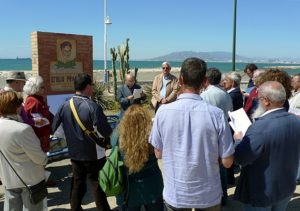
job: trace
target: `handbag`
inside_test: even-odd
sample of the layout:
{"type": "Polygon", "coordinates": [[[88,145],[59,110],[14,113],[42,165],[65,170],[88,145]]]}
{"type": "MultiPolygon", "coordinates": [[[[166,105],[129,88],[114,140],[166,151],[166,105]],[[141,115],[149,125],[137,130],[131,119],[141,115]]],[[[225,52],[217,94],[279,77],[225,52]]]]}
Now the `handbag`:
{"type": "Polygon", "coordinates": [[[24,181],[19,175],[8,160],[1,150],[0,151],[2,155],[5,159],[14,172],[21,181],[25,186],[29,192],[29,195],[30,201],[32,204],[36,204],[40,202],[46,197],[48,193],[45,180],[40,181],[38,184],[30,186],[27,185],[24,181]]]}
{"type": "Polygon", "coordinates": [[[106,161],[103,167],[99,172],[99,176],[98,178],[99,184],[103,191],[105,192],[106,196],[115,196],[121,194],[124,190],[123,178],[122,174],[122,170],[124,163],[118,158],[120,157],[119,153],[118,146],[115,146],[112,151],[110,155],[108,156],[106,161]]]}
{"type": "Polygon", "coordinates": [[[86,136],[88,136],[90,140],[91,140],[96,144],[103,148],[107,149],[111,149],[112,148],[110,143],[110,139],[109,137],[105,138],[103,137],[99,137],[99,136],[96,131],[91,131],[86,128],[81,121],[76,110],[73,99],[72,97],[69,102],[72,113],[81,129],[82,129],[86,136]]]}

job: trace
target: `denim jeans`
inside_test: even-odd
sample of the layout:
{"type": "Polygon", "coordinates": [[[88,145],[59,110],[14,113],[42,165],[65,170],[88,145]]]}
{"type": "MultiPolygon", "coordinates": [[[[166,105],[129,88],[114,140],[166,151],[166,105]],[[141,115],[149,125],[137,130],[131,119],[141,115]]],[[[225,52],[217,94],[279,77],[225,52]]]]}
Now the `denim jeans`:
{"type": "Polygon", "coordinates": [[[142,211],[140,210],[149,211],[164,211],[164,207],[163,200],[160,201],[155,203],[144,205],[143,204],[144,209],[140,209],[142,208],[142,206],[130,207],[125,208],[124,210],[129,211],[142,211]]]}
{"type": "Polygon", "coordinates": [[[253,207],[252,205],[248,204],[244,204],[244,209],[242,210],[247,211],[286,211],[286,209],[290,200],[292,196],[292,195],[278,202],[271,205],[272,206],[264,207],[253,207]]]}
{"type": "MultiPolygon", "coordinates": [[[[221,205],[219,204],[217,205],[215,205],[211,207],[205,208],[196,208],[193,210],[198,211],[221,211],[221,205]]],[[[167,211],[192,211],[192,208],[176,208],[172,206],[165,202],[165,204],[167,211]]]]}
{"type": "Polygon", "coordinates": [[[84,196],[86,192],[87,187],[86,186],[86,179],[88,178],[92,185],[92,191],[95,199],[96,207],[96,211],[109,211],[110,209],[105,193],[103,192],[98,183],[98,176],[99,170],[101,170],[105,163],[106,159],[105,157],[101,159],[94,161],[79,161],[71,160],[72,165],[73,175],[71,190],[71,200],[70,202],[72,211],[79,211],[83,210],[81,207],[81,203],[84,196]]]}
{"type": "Polygon", "coordinates": [[[27,188],[15,188],[17,189],[13,189],[5,190],[4,210],[5,211],[9,211],[13,210],[18,211],[43,211],[43,200],[37,204],[31,204],[29,196],[29,192],[27,188]]]}
{"type": "Polygon", "coordinates": [[[227,170],[224,166],[223,168],[223,165],[220,165],[220,171],[221,183],[223,194],[222,199],[222,203],[224,203],[224,206],[227,202],[228,195],[227,192],[227,170]]]}

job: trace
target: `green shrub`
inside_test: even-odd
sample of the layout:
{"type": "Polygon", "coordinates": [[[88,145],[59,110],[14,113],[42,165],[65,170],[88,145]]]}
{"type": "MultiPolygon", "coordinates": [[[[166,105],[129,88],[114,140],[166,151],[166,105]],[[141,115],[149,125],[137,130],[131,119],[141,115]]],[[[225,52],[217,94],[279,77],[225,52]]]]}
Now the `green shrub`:
{"type": "Polygon", "coordinates": [[[94,82],[94,87],[93,85],[94,90],[92,98],[97,104],[101,106],[103,110],[111,110],[116,109],[116,104],[114,100],[112,98],[114,97],[110,97],[108,93],[107,91],[106,93],[107,87],[108,86],[104,83],[100,82],[94,82]]]}

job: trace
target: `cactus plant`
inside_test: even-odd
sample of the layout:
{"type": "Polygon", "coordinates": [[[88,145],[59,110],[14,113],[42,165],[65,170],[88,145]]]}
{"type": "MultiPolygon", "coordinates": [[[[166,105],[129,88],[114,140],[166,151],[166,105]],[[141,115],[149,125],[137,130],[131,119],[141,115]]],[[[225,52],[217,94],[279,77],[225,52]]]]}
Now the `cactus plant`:
{"type": "Polygon", "coordinates": [[[127,38],[125,42],[125,52],[124,56],[125,58],[124,63],[125,61],[124,66],[125,64],[125,70],[128,75],[129,71],[129,68],[130,70],[129,63],[129,38],[127,38]]]}
{"type": "Polygon", "coordinates": [[[125,82],[125,75],[129,73],[129,68],[130,70],[129,63],[129,48],[128,41],[129,43],[129,38],[127,38],[125,42],[119,46],[118,46],[119,64],[119,69],[120,79],[124,85],[125,82]]]}
{"type": "Polygon", "coordinates": [[[115,48],[111,48],[110,50],[112,58],[112,62],[111,60],[112,64],[113,76],[114,81],[113,79],[114,94],[115,100],[117,96],[117,75],[115,63],[117,58],[117,54],[115,48]]]}
{"type": "Polygon", "coordinates": [[[134,69],[134,74],[135,80],[137,83],[137,79],[138,69],[136,66],[134,69]]]}

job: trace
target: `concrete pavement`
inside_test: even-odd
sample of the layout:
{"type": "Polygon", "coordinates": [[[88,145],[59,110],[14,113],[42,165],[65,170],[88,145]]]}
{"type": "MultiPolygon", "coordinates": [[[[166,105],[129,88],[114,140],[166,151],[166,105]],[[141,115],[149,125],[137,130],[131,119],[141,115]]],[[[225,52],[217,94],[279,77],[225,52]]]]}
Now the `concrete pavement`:
{"type": "MultiPolygon", "coordinates": [[[[69,198],[70,194],[70,185],[72,173],[71,172],[71,165],[70,160],[67,158],[47,165],[47,169],[52,172],[51,179],[57,180],[57,187],[48,188],[49,193],[47,202],[48,204],[48,210],[59,211],[70,210],[69,198]]],[[[221,210],[226,211],[241,211],[242,209],[240,203],[231,199],[233,195],[234,191],[234,187],[228,189],[229,198],[228,205],[221,210]]],[[[289,204],[287,211],[300,211],[300,185],[298,185],[295,193],[289,204]]],[[[88,190],[83,200],[82,206],[84,210],[90,211],[95,210],[95,204],[91,192],[88,190]]],[[[113,196],[108,198],[110,204],[112,208],[116,206],[115,199],[113,196]]],[[[0,200],[0,210],[3,210],[3,197],[0,200]]],[[[0,193],[3,193],[3,186],[0,186],[0,193]]],[[[159,162],[162,169],[161,162],[159,162]]]]}

